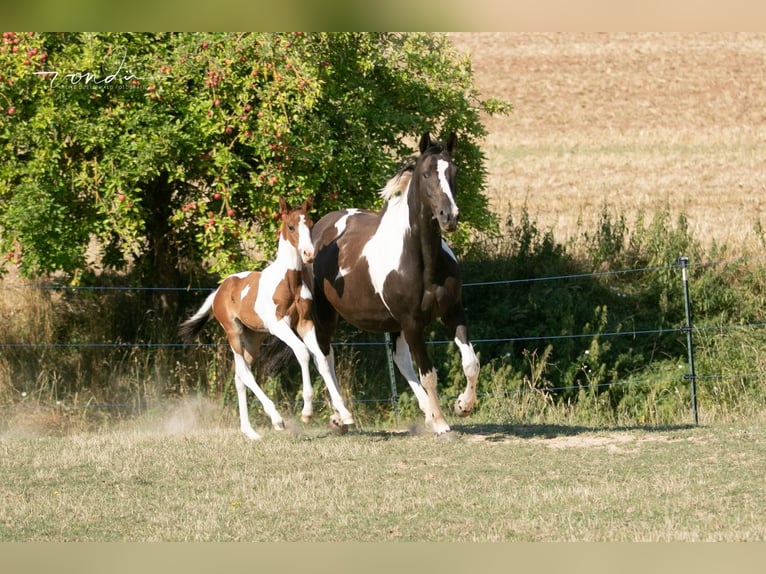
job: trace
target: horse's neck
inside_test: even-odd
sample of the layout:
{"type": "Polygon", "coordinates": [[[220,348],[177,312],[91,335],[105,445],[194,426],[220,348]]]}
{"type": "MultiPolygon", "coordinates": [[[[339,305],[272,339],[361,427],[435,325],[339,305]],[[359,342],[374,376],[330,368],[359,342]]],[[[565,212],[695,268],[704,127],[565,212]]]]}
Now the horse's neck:
{"type": "Polygon", "coordinates": [[[287,270],[295,270],[300,271],[302,268],[302,261],[298,251],[291,243],[283,238],[280,233],[276,257],[274,263],[281,268],[287,270]]]}
{"type": "Polygon", "coordinates": [[[438,225],[430,212],[424,209],[419,198],[419,189],[409,189],[411,195],[409,199],[411,226],[413,230],[413,235],[418,237],[421,256],[423,263],[423,277],[424,285],[429,285],[435,281],[435,270],[441,249],[441,233],[438,225]]]}

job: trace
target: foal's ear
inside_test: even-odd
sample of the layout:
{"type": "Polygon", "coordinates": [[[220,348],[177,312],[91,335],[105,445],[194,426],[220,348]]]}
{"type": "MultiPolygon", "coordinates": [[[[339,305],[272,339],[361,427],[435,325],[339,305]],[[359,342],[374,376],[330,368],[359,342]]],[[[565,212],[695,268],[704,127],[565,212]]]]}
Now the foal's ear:
{"type": "Polygon", "coordinates": [[[452,155],[457,143],[457,138],[455,132],[451,132],[448,139],[447,144],[447,150],[450,155],[452,155]]]}
{"type": "Polygon", "coordinates": [[[431,140],[429,132],[425,131],[422,135],[419,144],[419,149],[421,154],[425,152],[431,145],[431,140]]]}
{"type": "Polygon", "coordinates": [[[280,212],[282,215],[286,214],[290,211],[290,207],[284,197],[280,196],[279,198],[280,212]]]}
{"type": "Polygon", "coordinates": [[[313,205],[314,198],[315,197],[311,196],[304,200],[304,201],[302,205],[302,209],[307,213],[312,209],[313,205]]]}

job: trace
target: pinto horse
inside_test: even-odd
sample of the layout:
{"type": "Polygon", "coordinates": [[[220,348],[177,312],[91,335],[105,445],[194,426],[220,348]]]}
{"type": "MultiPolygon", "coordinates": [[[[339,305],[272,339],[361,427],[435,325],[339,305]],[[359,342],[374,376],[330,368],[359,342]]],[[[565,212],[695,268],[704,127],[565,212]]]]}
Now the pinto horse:
{"type": "Polygon", "coordinates": [[[342,430],[354,423],[352,415],[346,408],[340,394],[332,365],[327,363],[326,354],[320,352],[311,315],[311,293],[302,280],[302,267],[313,260],[315,252],[311,240],[310,200],[304,201],[300,208],[291,209],[284,198],[280,198],[281,224],[276,259],[262,271],[243,272],[228,276],[206,300],[197,312],[179,326],[179,333],[184,340],[191,341],[214,315],[223,328],[234,355],[235,369],[235,382],[238,398],[241,431],[249,438],[255,440],[262,437],[251,427],[247,409],[246,388],[250,388],[257,396],[275,429],[284,430],[284,421],[272,402],[258,385],[252,373],[252,366],[259,353],[261,344],[268,334],[273,334],[289,346],[300,363],[303,387],[303,400],[302,419],[306,422],[311,419],[313,412],[313,390],[309,370],[309,354],[314,356],[316,366],[323,378],[331,397],[334,412],[330,422],[342,430]]]}
{"type": "Polygon", "coordinates": [[[455,183],[456,168],[451,158],[456,142],[455,134],[451,134],[446,145],[433,141],[426,132],[419,141],[420,155],[402,168],[380,192],[385,201],[381,212],[377,213],[356,209],[331,212],[320,219],[313,228],[312,234],[316,255],[312,269],[307,268],[314,298],[313,310],[319,346],[328,359],[332,359],[330,342],[340,316],[361,330],[394,333],[394,362],[413,390],[428,425],[437,435],[448,432],[450,428],[440,407],[437,392],[437,373],[426,350],[424,330],[436,318],[440,318],[450,332],[460,351],[467,386],[457,399],[454,408],[456,415],[467,416],[475,406],[479,361],[468,338],[465,316],[461,300],[462,281],[456,257],[443,240],[441,233],[455,231],[458,221],[459,211],[455,201],[455,183]],[[413,369],[413,354],[419,373],[413,369]]]}

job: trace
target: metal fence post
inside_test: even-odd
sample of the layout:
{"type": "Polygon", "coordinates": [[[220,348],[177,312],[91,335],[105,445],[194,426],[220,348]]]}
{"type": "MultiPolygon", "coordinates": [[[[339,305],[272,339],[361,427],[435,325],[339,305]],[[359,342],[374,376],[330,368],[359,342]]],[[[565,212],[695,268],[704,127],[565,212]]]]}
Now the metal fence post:
{"type": "Polygon", "coordinates": [[[395,374],[392,355],[393,351],[390,335],[387,331],[384,335],[388,369],[391,391],[391,401],[394,412],[395,418],[398,422],[399,413],[398,408],[398,396],[396,388],[395,374]]]}
{"type": "Polygon", "coordinates": [[[678,258],[678,263],[681,267],[685,301],[685,307],[686,325],[681,329],[686,332],[689,364],[689,374],[684,377],[690,380],[691,388],[691,398],[694,424],[698,425],[698,416],[696,390],[696,378],[694,358],[694,352],[692,332],[692,320],[688,278],[688,257],[683,256],[678,258]]]}

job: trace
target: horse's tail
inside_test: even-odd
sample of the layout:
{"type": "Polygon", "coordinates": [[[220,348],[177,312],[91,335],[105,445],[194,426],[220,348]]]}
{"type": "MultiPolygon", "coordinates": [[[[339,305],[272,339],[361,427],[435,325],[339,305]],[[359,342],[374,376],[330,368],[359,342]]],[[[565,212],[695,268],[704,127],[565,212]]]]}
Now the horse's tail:
{"type": "Polygon", "coordinates": [[[194,315],[179,325],[178,333],[182,340],[186,342],[192,342],[212,316],[213,301],[218,291],[216,290],[208,296],[204,303],[194,315]]]}

